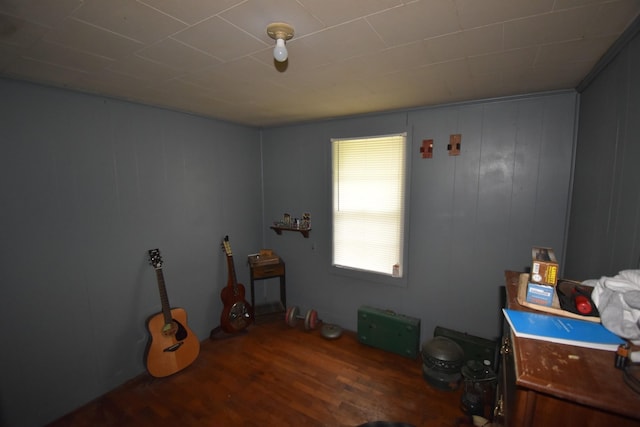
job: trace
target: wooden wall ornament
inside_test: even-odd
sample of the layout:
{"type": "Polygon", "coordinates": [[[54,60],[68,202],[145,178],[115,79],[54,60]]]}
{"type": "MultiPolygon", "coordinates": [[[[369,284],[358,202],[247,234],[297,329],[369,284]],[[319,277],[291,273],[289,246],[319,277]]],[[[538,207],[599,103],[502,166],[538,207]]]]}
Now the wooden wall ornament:
{"type": "Polygon", "coordinates": [[[447,147],[450,156],[456,156],[460,155],[461,145],[461,134],[453,134],[451,135],[450,136],[450,141],[447,147]]]}
{"type": "Polygon", "coordinates": [[[422,153],[422,158],[432,158],[433,156],[433,139],[427,139],[422,141],[422,145],[420,148],[420,153],[422,153]]]}

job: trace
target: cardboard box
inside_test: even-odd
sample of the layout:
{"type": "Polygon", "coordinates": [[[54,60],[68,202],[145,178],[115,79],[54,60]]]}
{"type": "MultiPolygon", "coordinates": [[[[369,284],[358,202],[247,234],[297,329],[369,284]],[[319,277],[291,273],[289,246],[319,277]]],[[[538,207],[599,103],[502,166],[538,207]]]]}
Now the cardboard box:
{"type": "Polygon", "coordinates": [[[530,278],[531,282],[546,285],[556,286],[559,266],[556,258],[553,249],[544,247],[532,247],[532,264],[530,278]]]}
{"type": "Polygon", "coordinates": [[[528,283],[527,288],[526,297],[526,301],[530,303],[545,306],[552,306],[555,289],[553,286],[537,284],[538,283],[528,283]]]}

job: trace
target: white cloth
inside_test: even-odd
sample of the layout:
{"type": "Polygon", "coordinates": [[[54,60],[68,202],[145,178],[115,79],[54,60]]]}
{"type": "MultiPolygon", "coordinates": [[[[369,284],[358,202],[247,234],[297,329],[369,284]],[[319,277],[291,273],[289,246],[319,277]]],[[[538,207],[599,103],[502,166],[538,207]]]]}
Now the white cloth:
{"type": "Polygon", "coordinates": [[[602,323],[605,327],[623,338],[630,339],[635,345],[640,345],[640,270],[624,270],[614,277],[602,277],[597,280],[593,279],[584,281],[584,285],[594,287],[591,297],[599,311],[602,323]]]}

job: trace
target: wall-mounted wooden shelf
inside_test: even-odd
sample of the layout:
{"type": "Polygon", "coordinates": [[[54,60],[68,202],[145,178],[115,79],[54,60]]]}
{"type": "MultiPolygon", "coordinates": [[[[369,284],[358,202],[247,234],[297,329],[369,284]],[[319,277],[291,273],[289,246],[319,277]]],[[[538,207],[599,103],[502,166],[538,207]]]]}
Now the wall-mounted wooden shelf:
{"type": "Polygon", "coordinates": [[[282,235],[282,231],[294,231],[299,232],[306,238],[310,237],[309,236],[309,232],[311,231],[311,228],[304,228],[306,229],[288,227],[282,226],[271,226],[270,228],[274,230],[278,235],[282,235]]]}

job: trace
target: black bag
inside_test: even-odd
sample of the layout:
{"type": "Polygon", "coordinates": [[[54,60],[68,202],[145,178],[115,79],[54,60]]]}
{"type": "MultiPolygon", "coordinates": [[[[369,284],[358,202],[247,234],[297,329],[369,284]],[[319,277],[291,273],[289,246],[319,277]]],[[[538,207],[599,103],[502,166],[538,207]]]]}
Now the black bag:
{"type": "Polygon", "coordinates": [[[562,279],[557,282],[556,288],[561,308],[565,310],[579,315],[593,317],[599,317],[600,315],[596,306],[591,298],[591,295],[593,288],[589,286],[584,286],[577,282],[562,279]]]}

